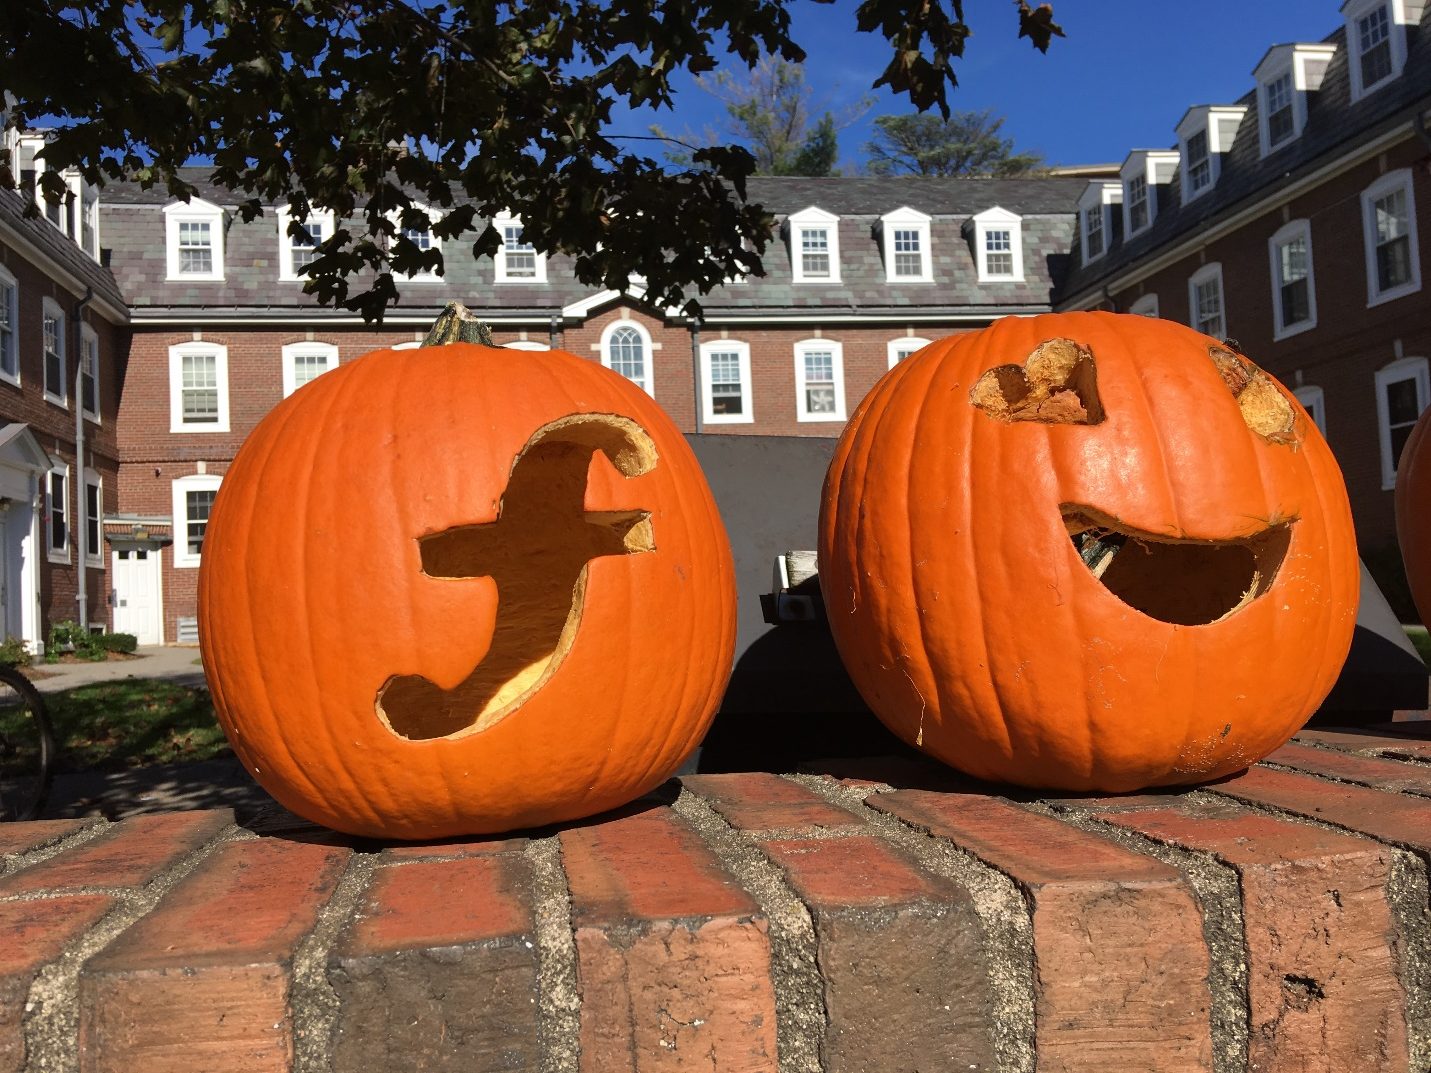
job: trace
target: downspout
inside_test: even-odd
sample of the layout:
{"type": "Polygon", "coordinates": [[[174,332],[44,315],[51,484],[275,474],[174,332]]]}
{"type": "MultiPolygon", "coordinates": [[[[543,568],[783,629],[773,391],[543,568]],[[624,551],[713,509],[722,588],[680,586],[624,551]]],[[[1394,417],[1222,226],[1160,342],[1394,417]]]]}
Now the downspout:
{"type": "Polygon", "coordinates": [[[86,569],[87,505],[87,484],[84,478],[84,442],[83,348],[81,315],[93,296],[93,288],[87,286],[85,294],[76,304],[73,311],[73,351],[76,356],[74,368],[75,438],[75,468],[77,480],[71,482],[76,491],[76,539],[74,543],[77,555],[77,586],[78,622],[81,631],[88,632],[88,610],[86,569]]]}
{"type": "Polygon", "coordinates": [[[694,401],[694,433],[699,434],[703,433],[702,375],[700,357],[700,339],[701,319],[697,316],[690,316],[687,321],[691,334],[691,347],[694,401]]]}

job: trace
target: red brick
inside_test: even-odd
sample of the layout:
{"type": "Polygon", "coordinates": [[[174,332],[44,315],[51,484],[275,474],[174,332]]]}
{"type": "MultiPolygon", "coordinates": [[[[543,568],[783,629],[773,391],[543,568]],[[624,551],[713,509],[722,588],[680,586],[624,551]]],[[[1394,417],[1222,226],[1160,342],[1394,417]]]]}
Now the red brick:
{"type": "Polygon", "coordinates": [[[80,1069],[86,1073],[122,1073],[142,1069],[147,1073],[287,1069],[294,1055],[289,1000],[291,959],[340,879],[349,851],[335,846],[275,840],[236,841],[223,846],[162,898],[156,908],[85,965],[80,978],[80,1069]]]}
{"type": "Polygon", "coordinates": [[[1235,868],[1239,874],[1249,974],[1250,1035],[1249,1068],[1271,1072],[1334,1073],[1357,1068],[1374,1055],[1377,1070],[1405,1070],[1408,1062],[1404,991],[1399,981],[1394,951],[1398,939],[1387,888],[1390,878],[1389,851],[1376,842],[1247,811],[1210,816],[1187,808],[1104,816],[1105,820],[1183,849],[1209,853],[1235,868]]]}
{"type": "Polygon", "coordinates": [[[969,794],[900,791],[867,798],[867,803],[947,840],[1010,876],[1025,891],[1031,905],[1035,966],[1035,1044],[1040,1070],[1159,1071],[1211,1070],[1212,1057],[1208,983],[1209,957],[1203,936],[1201,912],[1185,879],[1175,868],[1053,819],[992,798],[969,794]]]}
{"type": "Polygon", "coordinates": [[[880,756],[882,757],[829,758],[807,761],[801,764],[799,769],[802,773],[827,775],[848,786],[859,787],[886,785],[902,788],[919,788],[940,789],[958,787],[969,781],[947,766],[918,757],[908,756],[880,756]]]}
{"type": "Polygon", "coordinates": [[[408,843],[385,847],[382,852],[384,860],[405,861],[428,858],[443,858],[515,853],[520,853],[528,843],[527,838],[512,838],[507,839],[452,841],[425,843],[408,843]]]}
{"type": "Polygon", "coordinates": [[[587,1073],[631,1073],[699,1068],[776,1071],[775,1011],[767,923],[751,898],[738,887],[699,838],[666,810],[654,809],[594,825],[563,830],[560,836],[571,896],[582,1001],[580,1016],[581,1069],[587,1073]]]}
{"type": "Polygon", "coordinates": [[[541,1059],[537,1020],[538,960],[533,938],[531,877],[521,855],[497,853],[379,867],[359,912],[329,962],[329,977],[340,1003],[334,1042],[334,1067],[337,1071],[414,1069],[476,1073],[487,1070],[538,1069],[541,1059]]]}
{"type": "Polygon", "coordinates": [[[862,822],[849,812],[828,803],[801,785],[773,774],[751,773],[686,776],[681,781],[685,787],[706,800],[733,826],[746,831],[811,827],[832,828],[857,826],[862,822]]]}
{"type": "Polygon", "coordinates": [[[1431,802],[1421,798],[1319,779],[1309,775],[1258,766],[1233,779],[1220,782],[1206,788],[1239,800],[1319,820],[1392,843],[1431,853],[1431,802]]]}
{"type": "Polygon", "coordinates": [[[98,822],[90,819],[60,819],[0,824],[0,857],[18,855],[54,843],[98,822]]]}
{"type": "Polygon", "coordinates": [[[116,824],[91,840],[23,870],[0,882],[0,895],[85,888],[125,888],[142,886],[198,849],[233,822],[230,809],[206,811],[162,813],[135,817],[116,824]]]}
{"type": "Polygon", "coordinates": [[[1265,758],[1269,762],[1310,773],[1387,790],[1431,795],[1431,767],[1388,759],[1382,759],[1289,743],[1265,758]]]}
{"type": "Polygon", "coordinates": [[[880,840],[865,835],[814,840],[772,840],[761,846],[784,871],[790,884],[812,911],[828,1021],[825,1048],[826,1068],[834,1073],[865,1071],[871,1073],[936,1067],[960,1069],[994,1069],[993,1012],[985,971],[950,971],[953,966],[982,966],[986,958],[984,931],[966,892],[922,871],[880,840]]]}
{"type": "Polygon", "coordinates": [[[23,1022],[29,989],[37,972],[46,964],[58,958],[68,944],[88,931],[111,907],[113,899],[106,895],[75,895],[63,897],[0,903],[0,934],[5,937],[0,949],[0,1073],[17,1073],[25,1067],[26,1051],[23,1022]]]}

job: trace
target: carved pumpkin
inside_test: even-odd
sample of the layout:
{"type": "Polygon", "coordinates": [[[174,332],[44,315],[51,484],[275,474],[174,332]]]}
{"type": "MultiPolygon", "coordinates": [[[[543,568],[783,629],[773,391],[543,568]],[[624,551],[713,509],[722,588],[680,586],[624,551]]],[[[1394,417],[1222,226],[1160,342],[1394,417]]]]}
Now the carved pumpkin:
{"type": "Polygon", "coordinates": [[[1346,491],[1329,448],[1291,395],[1244,357],[1181,325],[1153,319],[1096,312],[1002,319],[988,329],[934,343],[891,371],[862,403],[837,447],[824,490],[819,536],[820,578],[835,641],[852,678],[875,713],[906,742],[974,776],[1044,788],[1113,791],[1214,779],[1256,761],[1286,741],[1319,705],[1338,675],[1353,633],[1358,594],[1358,564],[1346,491]]]}
{"type": "Polygon", "coordinates": [[[288,809],[337,829],[371,837],[425,838],[500,831],[582,817],[626,803],[667,779],[700,742],[722,694],[734,656],[734,565],[717,509],[690,447],[647,393],[598,364],[558,351],[536,353],[458,343],[370,354],[306,385],[274,409],[249,436],[224,478],[207,531],[199,580],[202,653],[217,712],[235,750],[255,779],[288,809]]]}
{"type": "Polygon", "coordinates": [[[1431,624],[1431,408],[1421,414],[1402,450],[1398,465],[1395,493],[1395,509],[1398,540],[1412,596],[1423,623],[1431,624]]]}

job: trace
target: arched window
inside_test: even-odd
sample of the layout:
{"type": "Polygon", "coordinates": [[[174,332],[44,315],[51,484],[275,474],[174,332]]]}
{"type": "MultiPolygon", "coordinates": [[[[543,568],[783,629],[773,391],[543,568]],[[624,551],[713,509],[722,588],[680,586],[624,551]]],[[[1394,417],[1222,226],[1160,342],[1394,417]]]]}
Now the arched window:
{"type": "Polygon", "coordinates": [[[653,395],[650,364],[652,349],[650,337],[640,325],[630,321],[619,321],[610,326],[604,334],[601,351],[603,364],[635,383],[648,393],[653,395]]]}

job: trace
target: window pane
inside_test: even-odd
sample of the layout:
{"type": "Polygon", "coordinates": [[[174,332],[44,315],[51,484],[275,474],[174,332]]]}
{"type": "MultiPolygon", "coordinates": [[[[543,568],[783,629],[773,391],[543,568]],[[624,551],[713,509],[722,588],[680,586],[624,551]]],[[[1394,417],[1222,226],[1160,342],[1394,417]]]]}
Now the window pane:
{"type": "Polygon", "coordinates": [[[510,278],[536,278],[536,256],[534,247],[522,241],[523,228],[519,225],[509,224],[504,227],[504,243],[505,275],[510,278]]]}
{"type": "Polygon", "coordinates": [[[894,229],[893,234],[894,262],[894,274],[898,277],[919,277],[923,275],[923,264],[921,234],[917,229],[894,229]]]}
{"type": "Polygon", "coordinates": [[[100,489],[98,485],[86,483],[86,554],[92,557],[99,554],[101,546],[101,527],[102,515],[100,499],[100,489]]]}
{"type": "Polygon", "coordinates": [[[608,364],[615,371],[636,383],[645,386],[645,375],[644,342],[639,332],[632,327],[621,327],[612,333],[608,343],[608,364]]]}
{"type": "Polygon", "coordinates": [[[300,354],[294,356],[293,361],[294,365],[293,376],[295,388],[306,384],[328,370],[328,360],[325,354],[317,353],[300,354]]]}
{"type": "Polygon", "coordinates": [[[290,236],[290,247],[293,270],[295,274],[315,261],[319,257],[315,247],[323,241],[323,229],[321,223],[309,221],[300,225],[302,233],[297,238],[290,236]]]}
{"type": "Polygon", "coordinates": [[[216,493],[214,489],[186,491],[186,547],[190,555],[200,555],[210,512],[216,493]]]}
{"type": "Polygon", "coordinates": [[[181,367],[181,417],[185,423],[218,423],[218,413],[217,356],[209,354],[183,355],[181,367]]]}
{"type": "Polygon", "coordinates": [[[1094,257],[1100,255],[1103,251],[1103,208],[1099,206],[1085,211],[1085,228],[1087,252],[1087,257],[1094,257]]]}
{"type": "Polygon", "coordinates": [[[194,273],[198,274],[211,273],[213,268],[211,225],[208,221],[180,221],[179,226],[179,270],[181,274],[194,273]]]}
{"type": "Polygon", "coordinates": [[[66,516],[66,481],[63,474],[52,472],[50,476],[50,495],[49,499],[50,527],[50,547],[55,550],[65,550],[68,546],[68,538],[66,516]]]}
{"type": "Polygon", "coordinates": [[[1200,331],[1215,338],[1221,338],[1226,334],[1223,325],[1220,289],[1218,281],[1214,279],[1198,284],[1195,289],[1196,305],[1194,326],[1200,331]]]}
{"type": "Polygon", "coordinates": [[[1378,289],[1383,291],[1410,282],[1412,273],[1406,191],[1403,186],[1373,201],[1377,247],[1376,251],[1378,282],[1378,289]]]}
{"type": "Polygon", "coordinates": [[[43,342],[45,362],[45,378],[44,389],[48,393],[62,398],[66,395],[63,357],[64,339],[63,325],[59,317],[46,314],[43,318],[43,342]]]}
{"type": "Polygon", "coordinates": [[[98,415],[97,389],[98,340],[91,337],[84,337],[81,371],[81,384],[84,410],[89,413],[98,415]]]}
{"type": "Polygon", "coordinates": [[[1187,144],[1187,164],[1189,171],[1189,183],[1191,190],[1197,191],[1211,183],[1211,171],[1208,150],[1207,131],[1199,131],[1189,138],[1187,144]]]}
{"type": "Polygon", "coordinates": [[[18,376],[17,312],[18,306],[17,288],[5,282],[0,282],[0,370],[11,376],[18,376]]]}
{"type": "Polygon", "coordinates": [[[1142,176],[1138,176],[1129,181],[1129,202],[1130,224],[1131,230],[1137,231],[1147,226],[1149,222],[1148,209],[1148,194],[1146,178],[1142,176]]]}
{"type": "Polygon", "coordinates": [[[1362,87],[1370,87],[1391,74],[1390,30],[1387,10],[1383,5],[1357,21],[1362,87]]]}
{"type": "Polygon", "coordinates": [[[738,415],[743,413],[743,394],[740,376],[740,358],[737,352],[713,353],[710,357],[711,382],[710,386],[712,411],[716,415],[738,415]]]}
{"type": "Polygon", "coordinates": [[[1420,416],[1419,402],[1415,377],[1394,381],[1385,386],[1388,420],[1390,425],[1414,424],[1420,416]]]}
{"type": "Polygon", "coordinates": [[[801,257],[802,275],[809,277],[827,277],[831,276],[828,237],[828,231],[824,228],[807,228],[801,230],[801,257]]]}
{"type": "Polygon", "coordinates": [[[806,351],[803,356],[803,365],[805,373],[805,385],[806,405],[808,413],[836,413],[836,400],[834,380],[833,351],[806,351]]]}
{"type": "Polygon", "coordinates": [[[1294,133],[1292,86],[1290,71],[1268,85],[1265,92],[1265,103],[1268,119],[1269,143],[1274,146],[1289,138],[1294,133]]]}

